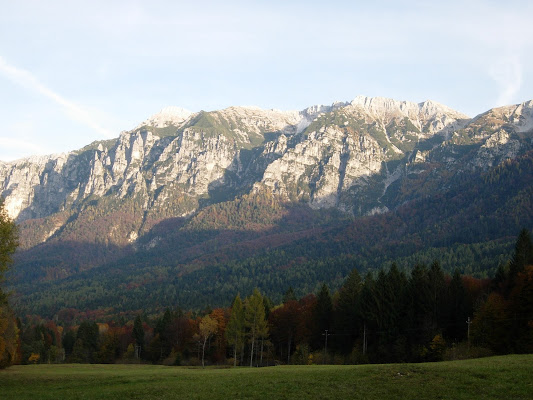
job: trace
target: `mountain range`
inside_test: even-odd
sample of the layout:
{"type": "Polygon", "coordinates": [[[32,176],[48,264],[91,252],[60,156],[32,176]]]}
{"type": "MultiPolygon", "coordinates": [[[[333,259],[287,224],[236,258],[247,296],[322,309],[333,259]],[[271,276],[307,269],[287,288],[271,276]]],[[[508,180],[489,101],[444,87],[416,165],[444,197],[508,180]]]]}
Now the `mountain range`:
{"type": "Polygon", "coordinates": [[[20,227],[20,246],[11,276],[15,307],[24,312],[52,316],[66,309],[93,310],[109,314],[146,309],[154,311],[166,306],[202,307],[229,303],[235,293],[248,294],[256,285],[275,299],[291,285],[299,293],[311,292],[323,281],[337,288],[351,268],[369,271],[393,261],[406,268],[417,262],[440,261],[447,270],[457,269],[480,276],[489,276],[510,254],[514,237],[522,227],[533,226],[533,101],[492,109],[473,118],[430,100],[422,103],[358,96],[352,101],[288,112],[250,107],[230,107],[224,110],[192,112],[176,107],[167,107],[115,139],[95,142],[79,150],[63,154],[34,157],[0,164],[0,193],[4,198],[7,211],[20,227]]]}

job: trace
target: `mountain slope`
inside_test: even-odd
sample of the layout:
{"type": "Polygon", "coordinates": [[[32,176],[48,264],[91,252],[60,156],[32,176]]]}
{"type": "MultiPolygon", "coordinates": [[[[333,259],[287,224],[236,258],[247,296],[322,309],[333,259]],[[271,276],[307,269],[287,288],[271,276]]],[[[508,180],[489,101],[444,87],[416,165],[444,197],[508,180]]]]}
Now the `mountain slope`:
{"type": "Polygon", "coordinates": [[[279,215],[279,222],[261,230],[248,229],[239,222],[264,222],[256,216],[237,215],[252,212],[261,206],[261,199],[250,197],[218,207],[212,206],[191,221],[168,221],[167,226],[159,226],[140,241],[137,251],[114,261],[64,278],[37,283],[37,279],[18,285],[17,309],[52,316],[66,308],[99,310],[105,315],[142,310],[152,312],[177,305],[186,308],[200,308],[218,305],[228,305],[236,292],[249,293],[256,287],[277,301],[290,285],[301,295],[318,289],[322,282],[327,282],[332,289],[338,288],[351,269],[356,267],[363,273],[396,262],[401,267],[409,268],[417,262],[431,263],[438,258],[444,269],[450,272],[459,267],[466,272],[481,276],[494,272],[499,262],[508,261],[520,226],[533,226],[533,151],[480,175],[468,176],[444,194],[438,193],[402,206],[393,212],[350,220],[334,214],[325,215],[302,206],[274,207],[279,215]],[[223,219],[217,228],[206,228],[207,221],[216,226],[216,215],[223,219]],[[232,222],[224,219],[224,210],[228,216],[234,216],[232,222]]]}
{"type": "Polygon", "coordinates": [[[116,306],[117,298],[113,293],[82,305],[75,298],[86,285],[120,288],[124,283],[123,307],[135,309],[131,290],[153,290],[154,304],[162,304],[161,289],[167,293],[162,297],[186,304],[188,300],[169,294],[187,290],[200,290],[201,283],[212,278],[225,287],[216,296],[264,283],[283,291],[286,281],[303,290],[320,281],[339,282],[355,262],[363,270],[397,258],[410,262],[416,257],[426,260],[439,248],[448,258],[463,259],[461,267],[483,275],[508,252],[510,239],[522,226],[531,227],[531,178],[523,169],[529,167],[533,137],[533,101],[491,110],[472,119],[435,102],[414,103],[358,96],[353,102],[311,107],[298,113],[234,106],[220,111],[194,113],[178,108],[166,108],[114,140],[96,142],[73,153],[0,163],[0,187],[10,213],[21,225],[21,246],[12,284],[21,294],[19,306],[30,311],[30,304],[52,313],[63,307],[104,307],[107,301],[116,306]],[[468,255],[452,255],[463,245],[480,252],[481,266],[472,264],[468,255]],[[57,293],[55,289],[72,293],[69,301],[52,300],[46,293],[57,293]],[[248,278],[239,284],[228,270],[234,268],[248,278]],[[487,254],[496,257],[490,265],[487,254]]]}

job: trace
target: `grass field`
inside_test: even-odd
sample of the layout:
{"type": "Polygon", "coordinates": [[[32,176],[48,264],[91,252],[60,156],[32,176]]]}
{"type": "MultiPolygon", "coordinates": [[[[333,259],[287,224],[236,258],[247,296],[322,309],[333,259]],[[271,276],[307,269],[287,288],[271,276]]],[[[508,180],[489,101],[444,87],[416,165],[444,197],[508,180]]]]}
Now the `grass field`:
{"type": "Polygon", "coordinates": [[[282,366],[263,368],[243,368],[231,369],[170,367],[146,365],[40,365],[16,366],[0,371],[0,399],[205,399],[417,399],[533,399],[533,355],[514,355],[463,361],[419,364],[362,365],[358,366],[282,366]]]}

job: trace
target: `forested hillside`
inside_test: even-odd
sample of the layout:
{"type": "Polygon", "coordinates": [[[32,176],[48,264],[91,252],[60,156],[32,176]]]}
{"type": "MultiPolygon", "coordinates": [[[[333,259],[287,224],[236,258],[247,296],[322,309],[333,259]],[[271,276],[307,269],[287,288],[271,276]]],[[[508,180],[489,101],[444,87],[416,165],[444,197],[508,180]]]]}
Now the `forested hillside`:
{"type": "Polygon", "coordinates": [[[148,314],[143,307],[136,314],[124,314],[111,318],[100,312],[63,310],[51,320],[28,316],[18,323],[22,333],[17,358],[21,363],[60,362],[91,363],[146,362],[180,365],[219,364],[261,366],[280,364],[345,364],[438,361],[511,353],[528,353],[533,351],[533,242],[529,231],[523,229],[517,238],[512,256],[506,267],[500,267],[494,279],[479,279],[460,274],[457,269],[451,275],[444,272],[437,260],[429,266],[419,264],[413,265],[409,273],[402,272],[395,263],[374,273],[368,272],[363,278],[354,267],[338,289],[332,292],[325,283],[315,292],[297,296],[291,286],[286,290],[282,299],[274,301],[257,289],[243,298],[237,293],[228,307],[207,308],[193,313],[176,305],[156,314],[148,314]]]}

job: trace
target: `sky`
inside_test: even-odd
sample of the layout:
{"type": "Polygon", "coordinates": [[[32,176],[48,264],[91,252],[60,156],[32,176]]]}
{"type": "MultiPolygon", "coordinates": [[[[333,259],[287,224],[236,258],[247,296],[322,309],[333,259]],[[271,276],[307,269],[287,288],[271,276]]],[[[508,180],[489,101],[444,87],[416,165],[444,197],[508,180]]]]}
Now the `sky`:
{"type": "Polygon", "coordinates": [[[174,105],[194,111],[222,109],[234,105],[252,105],[267,109],[300,110],[312,105],[352,100],[358,95],[386,97],[416,102],[432,99],[471,116],[497,106],[514,104],[533,99],[533,2],[513,0],[499,1],[312,1],[188,1],[128,0],[54,1],[0,0],[0,160],[7,162],[24,157],[76,150],[94,141],[118,137],[121,131],[129,130],[164,107],[174,105]]]}

